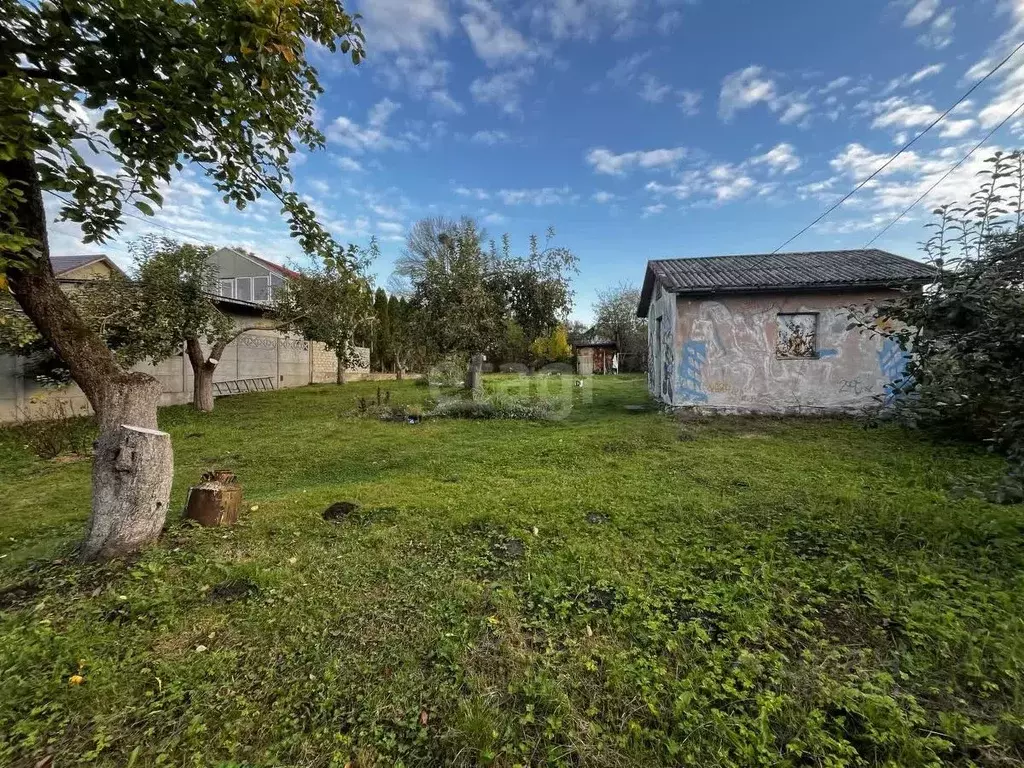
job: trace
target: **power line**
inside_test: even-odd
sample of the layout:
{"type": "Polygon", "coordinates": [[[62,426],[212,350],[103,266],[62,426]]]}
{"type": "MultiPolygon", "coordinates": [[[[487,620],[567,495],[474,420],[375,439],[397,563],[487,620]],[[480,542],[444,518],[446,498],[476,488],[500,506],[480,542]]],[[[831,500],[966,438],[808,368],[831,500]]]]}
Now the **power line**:
{"type": "Polygon", "coordinates": [[[848,200],[892,163],[947,116],[962,103],[979,87],[1000,69],[1019,51],[1024,47],[1023,41],[991,70],[973,85],[951,106],[874,171],[841,199],[822,213],[813,221],[772,251],[773,254],[777,253],[816,225],[848,200]]]}
{"type": "Polygon", "coordinates": [[[1019,106],[997,125],[965,155],[958,161],[939,179],[933,184],[918,198],[864,245],[865,249],[874,243],[903,218],[942,183],[979,149],[1000,129],[1024,109],[1024,101],[1019,106]]]}

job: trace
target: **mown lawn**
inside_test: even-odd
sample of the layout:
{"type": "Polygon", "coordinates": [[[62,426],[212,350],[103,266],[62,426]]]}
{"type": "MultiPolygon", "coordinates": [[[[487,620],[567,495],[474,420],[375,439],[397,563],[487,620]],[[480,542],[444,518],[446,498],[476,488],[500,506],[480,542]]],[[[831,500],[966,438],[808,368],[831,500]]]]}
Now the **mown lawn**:
{"type": "MultiPolygon", "coordinates": [[[[89,464],[35,459],[12,431],[0,436],[0,765],[31,766],[49,753],[62,766],[428,766],[1021,765],[1024,754],[1024,506],[994,506],[960,490],[996,479],[1001,464],[978,450],[933,443],[893,428],[867,430],[854,422],[730,419],[685,425],[657,411],[625,408],[647,402],[642,378],[608,376],[573,394],[579,402],[565,421],[429,421],[419,424],[385,423],[353,415],[358,397],[375,395],[377,384],[315,387],[219,400],[212,416],[172,407],[161,415],[176,447],[175,507],[180,509],[189,483],[210,467],[234,468],[245,487],[245,513],[235,529],[199,529],[172,518],[161,543],[134,562],[81,567],[70,559],[88,512],[89,464]],[[347,498],[364,506],[340,525],[321,520],[325,506],[347,498]]],[[[389,382],[393,402],[417,403],[429,394],[426,386],[389,382]]]]}

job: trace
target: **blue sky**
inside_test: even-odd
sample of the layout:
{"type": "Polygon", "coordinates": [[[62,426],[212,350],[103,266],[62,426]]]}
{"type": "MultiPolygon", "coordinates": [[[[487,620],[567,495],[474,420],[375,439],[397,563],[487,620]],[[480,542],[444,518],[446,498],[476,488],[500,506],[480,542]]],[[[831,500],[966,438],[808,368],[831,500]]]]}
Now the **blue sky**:
{"type": "MultiPolygon", "coordinates": [[[[528,234],[556,227],[558,244],[569,246],[580,258],[575,318],[589,319],[596,291],[624,280],[639,284],[648,258],[770,251],[799,230],[953,102],[1024,36],[1024,0],[876,0],[545,0],[361,0],[369,59],[359,67],[319,49],[310,53],[328,90],[319,103],[319,123],[328,140],[327,151],[296,157],[296,185],[342,242],[379,237],[384,254],[373,270],[385,286],[408,226],[422,216],[472,214],[496,237],[508,231],[517,250],[525,250],[528,234]]],[[[790,251],[860,247],[1024,99],[1023,51],[967,102],[853,200],[791,245],[790,251]]],[[[198,172],[189,170],[170,185],[165,207],[153,221],[129,220],[122,235],[101,249],[123,262],[125,240],[149,229],[220,245],[239,244],[281,263],[303,261],[273,205],[261,202],[241,214],[223,205],[198,172]]],[[[981,161],[993,149],[1019,147],[1022,125],[1011,123],[909,218],[876,244],[904,255],[915,255],[929,204],[966,196],[981,161]]],[[[77,232],[67,223],[54,226],[53,253],[81,251],[77,232]]]]}

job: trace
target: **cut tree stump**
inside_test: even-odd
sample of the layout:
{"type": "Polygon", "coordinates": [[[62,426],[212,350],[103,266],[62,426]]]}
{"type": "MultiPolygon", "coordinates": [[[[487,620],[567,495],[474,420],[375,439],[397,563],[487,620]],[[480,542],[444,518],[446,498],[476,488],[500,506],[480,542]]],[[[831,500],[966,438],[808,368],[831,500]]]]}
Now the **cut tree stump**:
{"type": "Polygon", "coordinates": [[[170,435],[159,430],[123,424],[101,434],[96,443],[93,472],[94,514],[80,555],[84,560],[103,559],[134,551],[158,537],[165,522],[173,476],[173,456],[170,435]]]}
{"type": "Polygon", "coordinates": [[[204,475],[200,484],[190,488],[186,505],[185,516],[207,527],[233,526],[237,521],[242,498],[242,489],[233,473],[229,470],[215,470],[204,475]]]}

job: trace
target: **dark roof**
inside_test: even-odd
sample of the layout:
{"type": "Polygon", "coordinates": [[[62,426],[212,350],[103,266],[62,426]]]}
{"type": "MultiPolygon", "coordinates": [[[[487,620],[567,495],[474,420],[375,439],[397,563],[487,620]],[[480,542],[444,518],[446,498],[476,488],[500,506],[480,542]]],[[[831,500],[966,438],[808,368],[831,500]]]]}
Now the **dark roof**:
{"type": "Polygon", "coordinates": [[[605,337],[596,336],[598,337],[584,338],[580,340],[573,345],[577,348],[600,347],[615,347],[617,346],[616,342],[605,337]]]}
{"type": "Polygon", "coordinates": [[[906,284],[923,284],[933,281],[935,274],[934,268],[926,264],[877,249],[701,257],[648,261],[637,316],[646,317],[656,279],[669,292],[684,295],[707,295],[723,293],[792,292],[812,290],[851,290],[900,286],[906,284]]]}
{"type": "Polygon", "coordinates": [[[266,304],[232,298],[221,296],[215,293],[207,293],[207,295],[214,303],[223,308],[234,311],[240,314],[248,314],[264,316],[272,313],[273,308],[266,304]]]}
{"type": "Polygon", "coordinates": [[[95,254],[91,255],[82,255],[50,256],[50,261],[55,275],[60,275],[86,265],[99,261],[104,261],[116,270],[120,271],[118,267],[106,257],[100,254],[95,254]]]}

